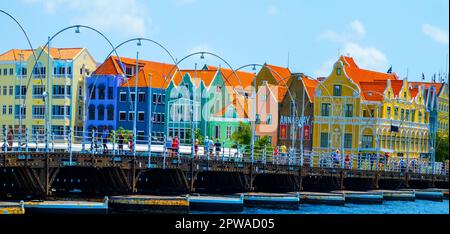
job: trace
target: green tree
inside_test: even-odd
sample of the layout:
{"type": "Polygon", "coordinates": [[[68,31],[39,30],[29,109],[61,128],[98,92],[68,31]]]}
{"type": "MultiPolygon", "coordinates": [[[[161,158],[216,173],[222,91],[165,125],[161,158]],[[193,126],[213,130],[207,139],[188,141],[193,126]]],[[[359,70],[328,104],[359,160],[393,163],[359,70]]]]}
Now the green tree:
{"type": "Polygon", "coordinates": [[[437,163],[438,162],[442,162],[448,160],[449,160],[449,141],[448,134],[446,133],[438,133],[436,139],[436,154],[435,154],[437,163]]]}
{"type": "Polygon", "coordinates": [[[244,145],[249,146],[251,141],[251,132],[250,125],[242,122],[240,122],[238,128],[232,135],[231,139],[240,145],[244,145]]]}
{"type": "Polygon", "coordinates": [[[133,132],[130,130],[126,130],[122,127],[121,127],[117,130],[111,130],[110,133],[109,138],[110,136],[110,141],[113,142],[117,143],[118,141],[118,137],[121,133],[124,138],[124,144],[128,144],[128,140],[130,135],[133,136],[133,132]]]}

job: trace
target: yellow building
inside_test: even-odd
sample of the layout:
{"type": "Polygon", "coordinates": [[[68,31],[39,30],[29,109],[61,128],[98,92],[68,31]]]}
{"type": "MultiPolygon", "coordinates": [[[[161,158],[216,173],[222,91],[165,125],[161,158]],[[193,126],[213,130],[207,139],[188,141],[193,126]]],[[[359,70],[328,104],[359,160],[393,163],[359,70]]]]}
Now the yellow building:
{"type": "Polygon", "coordinates": [[[443,83],[445,84],[442,84],[440,90],[438,90],[438,124],[437,128],[438,132],[448,134],[449,132],[449,87],[447,83],[443,83]]]}
{"type": "Polygon", "coordinates": [[[428,153],[428,114],[425,107],[421,88],[410,88],[407,80],[399,80],[396,74],[390,74],[371,71],[359,68],[352,58],[342,56],[334,65],[332,73],[317,86],[315,93],[313,131],[313,154],[328,155],[336,151],[340,156],[351,155],[357,156],[384,155],[388,154],[395,157],[416,158],[428,153]]]}
{"type": "MultiPolygon", "coordinates": [[[[5,73],[0,80],[0,84],[2,91],[2,102],[0,120],[3,126],[9,129],[14,128],[17,133],[21,122],[23,131],[27,128],[34,134],[43,134],[45,131],[45,103],[42,96],[43,92],[49,89],[49,97],[50,113],[49,120],[51,131],[55,134],[55,138],[63,138],[62,136],[67,134],[70,127],[77,131],[81,131],[83,126],[84,90],[85,75],[82,74],[83,65],[88,76],[89,71],[94,71],[96,67],[96,63],[88,51],[83,48],[51,48],[49,57],[47,48],[43,52],[36,67],[33,68],[35,60],[31,50],[10,50],[0,56],[0,67],[5,73]],[[47,71],[51,71],[49,75],[47,71]]],[[[34,50],[37,57],[43,48],[40,47],[34,50]]]]}

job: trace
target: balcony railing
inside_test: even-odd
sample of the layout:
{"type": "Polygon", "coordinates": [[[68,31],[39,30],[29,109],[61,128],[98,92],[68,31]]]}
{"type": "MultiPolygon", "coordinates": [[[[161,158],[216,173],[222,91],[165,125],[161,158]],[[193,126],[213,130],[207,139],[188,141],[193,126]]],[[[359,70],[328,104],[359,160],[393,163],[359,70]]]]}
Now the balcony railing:
{"type": "Polygon", "coordinates": [[[53,77],[56,78],[67,78],[71,79],[72,78],[72,74],[54,74],[53,77]]]}
{"type": "Polygon", "coordinates": [[[52,115],[52,118],[55,119],[68,119],[71,117],[68,115],[52,115]]]}
{"type": "Polygon", "coordinates": [[[35,119],[44,119],[44,115],[32,115],[32,118],[35,119]]]}

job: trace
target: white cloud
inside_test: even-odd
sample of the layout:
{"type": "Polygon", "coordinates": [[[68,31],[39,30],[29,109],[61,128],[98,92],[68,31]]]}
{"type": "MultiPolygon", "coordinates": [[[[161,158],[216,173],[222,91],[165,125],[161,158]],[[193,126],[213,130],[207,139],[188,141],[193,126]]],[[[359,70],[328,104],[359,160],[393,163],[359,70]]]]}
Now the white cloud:
{"type": "Polygon", "coordinates": [[[387,59],[383,52],[372,46],[364,47],[356,43],[349,42],[344,45],[343,54],[348,54],[354,58],[359,66],[362,68],[379,71],[383,72],[387,70],[389,64],[387,59]]]}
{"type": "Polygon", "coordinates": [[[146,24],[149,18],[145,6],[138,0],[23,0],[26,4],[41,5],[49,14],[55,14],[59,9],[63,9],[73,11],[73,16],[69,16],[70,23],[75,24],[83,24],[95,27],[101,30],[105,30],[137,36],[143,36],[146,32],[146,24]]]}
{"type": "MultiPolygon", "coordinates": [[[[362,68],[384,72],[388,67],[389,63],[385,54],[380,50],[373,46],[364,46],[358,43],[367,33],[363,24],[360,21],[356,20],[350,23],[344,32],[326,31],[319,35],[319,39],[334,42],[338,44],[342,54],[350,56],[354,58],[358,65],[362,68]]],[[[332,58],[325,61],[320,69],[314,72],[316,76],[328,76],[337,58],[332,58]]]]}
{"type": "Polygon", "coordinates": [[[429,37],[438,43],[446,45],[449,45],[449,32],[442,29],[436,26],[435,26],[428,24],[423,24],[422,27],[422,32],[429,37]]]}
{"type": "Polygon", "coordinates": [[[319,39],[323,39],[335,42],[342,43],[343,43],[354,40],[358,40],[362,38],[366,35],[366,31],[364,26],[360,21],[356,20],[354,20],[346,27],[344,32],[339,33],[334,31],[330,31],[330,30],[324,32],[319,35],[319,39]]]}
{"type": "Polygon", "coordinates": [[[267,14],[270,16],[274,16],[278,15],[279,11],[277,7],[272,5],[273,6],[269,6],[267,9],[267,14]]]}
{"type": "Polygon", "coordinates": [[[350,25],[351,29],[359,36],[364,36],[366,33],[365,27],[363,25],[360,21],[356,20],[350,23],[350,25]]]}

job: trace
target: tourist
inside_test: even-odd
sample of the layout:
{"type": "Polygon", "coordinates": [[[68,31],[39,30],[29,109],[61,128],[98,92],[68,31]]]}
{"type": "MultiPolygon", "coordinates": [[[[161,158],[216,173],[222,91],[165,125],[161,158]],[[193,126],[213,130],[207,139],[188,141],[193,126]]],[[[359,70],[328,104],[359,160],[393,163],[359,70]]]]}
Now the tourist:
{"type": "Polygon", "coordinates": [[[134,150],[134,145],[133,136],[131,133],[128,138],[130,139],[128,140],[130,152],[133,152],[134,150]]]}
{"type": "Polygon", "coordinates": [[[348,155],[345,155],[345,166],[348,170],[350,167],[350,155],[346,154],[348,155]]]}
{"type": "Polygon", "coordinates": [[[209,151],[209,155],[208,159],[213,156],[214,144],[213,140],[211,139],[209,139],[208,146],[209,151]]]}
{"type": "Polygon", "coordinates": [[[279,146],[273,148],[273,160],[276,162],[278,162],[278,147],[279,146]]]}
{"type": "Polygon", "coordinates": [[[123,150],[124,138],[123,134],[120,132],[118,136],[118,143],[119,155],[122,154],[123,154],[123,150]]]}
{"type": "Polygon", "coordinates": [[[209,140],[208,136],[205,136],[204,143],[203,141],[204,149],[204,156],[206,156],[206,158],[209,158],[207,155],[209,151],[209,140]]]}
{"type": "Polygon", "coordinates": [[[220,157],[221,148],[221,144],[218,138],[216,138],[216,141],[214,145],[215,146],[216,160],[218,160],[219,155],[220,157]]]}
{"type": "Polygon", "coordinates": [[[281,156],[283,161],[286,161],[286,157],[287,149],[285,145],[283,144],[280,148],[281,152],[281,156]]]}
{"type": "Polygon", "coordinates": [[[179,157],[179,140],[177,135],[175,135],[175,136],[172,143],[172,150],[173,148],[174,157],[179,157]]]}
{"type": "Polygon", "coordinates": [[[13,132],[14,131],[10,130],[7,135],[8,147],[8,151],[12,151],[13,147],[13,141],[14,135],[13,137],[13,132]]]}
{"type": "Polygon", "coordinates": [[[166,140],[165,147],[169,156],[169,157],[173,157],[172,152],[172,137],[170,136],[168,136],[166,140]]]}
{"type": "Polygon", "coordinates": [[[195,139],[194,145],[195,159],[198,159],[198,149],[199,145],[197,144],[199,144],[199,140],[197,139],[195,139]]]}

